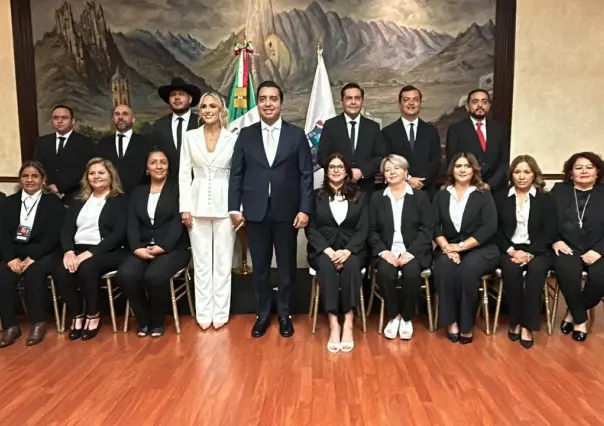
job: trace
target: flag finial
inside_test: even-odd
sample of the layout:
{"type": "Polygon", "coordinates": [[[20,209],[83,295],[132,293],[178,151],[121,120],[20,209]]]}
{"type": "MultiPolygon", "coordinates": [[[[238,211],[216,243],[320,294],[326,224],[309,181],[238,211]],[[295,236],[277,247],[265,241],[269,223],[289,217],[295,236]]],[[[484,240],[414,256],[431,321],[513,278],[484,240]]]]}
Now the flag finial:
{"type": "Polygon", "coordinates": [[[322,48],[321,42],[319,39],[317,42],[317,54],[321,54],[323,49],[322,48]]]}

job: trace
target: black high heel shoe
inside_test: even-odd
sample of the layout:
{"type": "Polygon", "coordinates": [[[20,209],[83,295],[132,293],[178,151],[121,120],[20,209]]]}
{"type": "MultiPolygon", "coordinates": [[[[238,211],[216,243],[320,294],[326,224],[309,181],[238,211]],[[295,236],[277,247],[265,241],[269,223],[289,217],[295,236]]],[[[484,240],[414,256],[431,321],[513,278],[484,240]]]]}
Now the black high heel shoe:
{"type": "Polygon", "coordinates": [[[459,337],[459,341],[462,345],[471,344],[473,341],[473,336],[461,336],[459,337]]]}
{"type": "Polygon", "coordinates": [[[514,342],[519,340],[520,338],[520,333],[516,333],[511,331],[508,331],[508,338],[512,341],[514,342]]]}
{"type": "MultiPolygon", "coordinates": [[[[82,340],[86,341],[92,339],[97,336],[98,333],[101,327],[101,324],[100,319],[97,326],[95,329],[84,328],[82,332],[82,340]]],[[[92,320],[99,319],[100,315],[98,313],[96,316],[90,317],[87,316],[87,320],[92,320]]]]}
{"type": "Polygon", "coordinates": [[[572,339],[576,341],[581,342],[585,341],[588,335],[588,333],[580,331],[573,330],[572,333],[572,339]]]}
{"type": "Polygon", "coordinates": [[[76,323],[78,320],[82,320],[85,318],[82,316],[78,316],[80,317],[75,317],[72,321],[72,323],[69,334],[68,336],[69,340],[74,341],[80,339],[82,336],[83,329],[83,325],[82,323],[82,328],[77,329],[76,327],[76,323]]]}
{"type": "Polygon", "coordinates": [[[459,342],[460,338],[460,334],[458,333],[453,333],[449,332],[447,333],[447,337],[451,342],[455,343],[459,342]]]}
{"type": "Polygon", "coordinates": [[[570,334],[573,330],[573,325],[572,323],[565,320],[564,319],[561,323],[560,328],[561,332],[566,335],[570,334]]]}

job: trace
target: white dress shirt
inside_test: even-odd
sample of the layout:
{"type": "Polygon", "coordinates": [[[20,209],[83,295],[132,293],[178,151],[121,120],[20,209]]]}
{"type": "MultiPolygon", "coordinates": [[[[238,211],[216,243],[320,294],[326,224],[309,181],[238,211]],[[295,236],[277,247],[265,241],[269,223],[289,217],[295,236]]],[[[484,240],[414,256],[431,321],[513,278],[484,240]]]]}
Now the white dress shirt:
{"type": "Polygon", "coordinates": [[[410,140],[410,124],[413,124],[413,128],[414,132],[415,140],[417,140],[417,133],[419,118],[417,117],[412,121],[410,121],[403,117],[401,117],[401,120],[404,126],[406,132],[407,140],[410,140]]]}
{"type": "MultiPolygon", "coordinates": [[[[279,141],[282,125],[282,118],[280,118],[271,126],[270,126],[261,120],[262,138],[265,151],[269,165],[272,167],[278,148],[279,141]],[[275,149],[273,153],[269,153],[267,142],[268,134],[270,131],[275,144],[275,149]]],[[[268,192],[270,197],[271,191],[271,185],[269,180],[269,188],[268,192]]]]}
{"type": "Polygon", "coordinates": [[[182,139],[184,142],[184,135],[188,128],[188,124],[191,117],[191,110],[189,109],[186,113],[180,116],[173,113],[172,118],[172,130],[173,140],[176,148],[178,144],[177,130],[179,121],[178,118],[181,117],[183,118],[182,127],[182,139]]]}
{"type": "Polygon", "coordinates": [[[337,224],[340,225],[345,220],[348,210],[348,201],[341,195],[336,195],[333,200],[329,200],[329,206],[333,216],[337,224]]]}
{"type": "Polygon", "coordinates": [[[54,152],[58,153],[60,142],[59,137],[63,137],[65,138],[63,148],[65,148],[70,136],[73,132],[73,129],[67,133],[63,135],[56,133],[56,151],[54,152]]]}
{"type": "Polygon", "coordinates": [[[470,186],[463,195],[459,201],[457,198],[457,194],[454,186],[450,185],[447,188],[447,190],[450,194],[449,213],[453,224],[457,232],[460,232],[463,216],[470,194],[476,190],[476,186],[470,186]]]}
{"type": "MultiPolygon", "coordinates": [[[[123,133],[124,136],[122,140],[123,148],[123,150],[122,155],[126,155],[128,145],[132,136],[133,130],[131,129],[123,133]]],[[[119,147],[119,140],[118,136],[121,132],[116,132],[115,138],[115,142],[116,152],[118,155],[118,159],[120,154],[119,147]]]]}
{"type": "Polygon", "coordinates": [[[79,213],[76,221],[77,229],[74,239],[75,245],[98,245],[101,241],[99,226],[99,218],[106,201],[106,197],[98,198],[90,196],[79,213]]]}
{"type": "Polygon", "coordinates": [[[22,191],[21,201],[22,201],[20,213],[20,225],[24,225],[31,228],[35,219],[40,199],[42,194],[40,190],[30,196],[24,191],[22,191]]]}
{"type": "Polygon", "coordinates": [[[154,223],[154,219],[157,206],[161,193],[150,193],[148,199],[147,210],[150,221],[153,226],[154,223]]]}
{"type": "Polygon", "coordinates": [[[349,123],[354,122],[355,122],[355,130],[354,149],[356,150],[358,140],[360,125],[360,120],[361,116],[360,114],[354,119],[350,118],[348,115],[344,114],[345,120],[346,120],[349,139],[350,139],[351,135],[352,125],[349,123]]]}
{"type": "Polygon", "coordinates": [[[408,251],[407,250],[403,240],[401,222],[405,196],[408,194],[413,196],[413,191],[410,185],[405,185],[405,193],[402,198],[398,199],[393,195],[389,187],[384,190],[383,195],[387,196],[390,200],[392,208],[394,226],[393,241],[390,251],[396,255],[400,255],[408,251]]]}
{"type": "MultiPolygon", "coordinates": [[[[486,118],[481,121],[482,125],[481,127],[481,131],[483,134],[486,142],[487,140],[487,127],[486,118]]],[[[474,118],[475,117],[470,117],[473,124],[474,128],[477,132],[478,129],[478,126],[475,124],[479,121],[474,118]]]]}
{"type": "MultiPolygon", "coordinates": [[[[536,195],[536,191],[535,187],[531,187],[527,196],[523,201],[519,201],[515,188],[516,187],[511,187],[508,193],[508,197],[515,196],[516,198],[516,217],[517,225],[511,240],[513,244],[529,244],[531,243],[528,230],[528,223],[530,212],[530,206],[531,202],[530,197],[536,195]]],[[[506,251],[509,252],[515,248],[512,246],[506,251]]]]}

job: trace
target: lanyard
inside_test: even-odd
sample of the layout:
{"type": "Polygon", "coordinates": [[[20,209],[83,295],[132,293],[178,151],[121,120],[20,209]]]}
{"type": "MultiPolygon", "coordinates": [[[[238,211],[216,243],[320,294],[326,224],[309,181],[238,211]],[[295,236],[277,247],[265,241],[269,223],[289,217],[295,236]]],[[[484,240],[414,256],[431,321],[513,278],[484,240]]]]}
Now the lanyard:
{"type": "Polygon", "coordinates": [[[25,204],[25,200],[22,201],[23,207],[24,208],[26,213],[25,217],[25,221],[27,221],[31,213],[40,200],[41,196],[38,196],[38,197],[30,208],[28,210],[25,204]]]}

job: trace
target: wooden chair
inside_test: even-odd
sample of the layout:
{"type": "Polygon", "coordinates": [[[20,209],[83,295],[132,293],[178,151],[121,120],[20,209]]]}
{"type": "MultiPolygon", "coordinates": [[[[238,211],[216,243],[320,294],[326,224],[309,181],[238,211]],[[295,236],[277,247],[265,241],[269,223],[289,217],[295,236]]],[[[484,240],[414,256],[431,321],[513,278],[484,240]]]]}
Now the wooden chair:
{"type": "MultiPolygon", "coordinates": [[[[424,290],[424,295],[427,304],[428,318],[428,323],[429,331],[434,332],[436,323],[433,312],[430,284],[431,270],[427,269],[421,272],[421,276],[423,280],[422,290],[424,290]]],[[[380,309],[378,329],[378,333],[382,334],[384,320],[385,302],[379,291],[379,286],[376,279],[376,271],[374,268],[372,275],[371,292],[367,310],[370,313],[373,305],[374,297],[380,300],[380,309]]],[[[399,270],[398,278],[402,277],[402,273],[399,270]]],[[[401,286],[397,286],[397,290],[400,290],[401,286]]]]}
{"type": "MultiPolygon", "coordinates": [[[[549,296],[553,297],[553,305],[549,319],[549,326],[551,330],[547,332],[551,335],[553,331],[558,306],[560,290],[559,284],[555,276],[554,271],[550,271],[549,278],[547,285],[547,291],[549,296]]],[[[595,308],[591,308],[589,311],[588,327],[588,331],[590,330],[592,325],[595,318],[595,308]]],[[[582,287],[584,286],[586,281],[588,277],[588,273],[584,270],[582,273],[582,287]]]]}
{"type": "MultiPolygon", "coordinates": [[[[318,316],[318,312],[320,293],[320,289],[316,275],[316,271],[312,268],[309,268],[309,273],[312,277],[310,302],[309,311],[309,317],[313,317],[312,328],[312,333],[314,334],[316,330],[316,325],[318,316]]],[[[358,309],[358,314],[360,315],[362,323],[362,328],[363,332],[366,332],[366,317],[364,297],[362,286],[361,283],[360,298],[358,309]]],[[[367,272],[365,267],[360,272],[362,276],[367,272]]]]}

